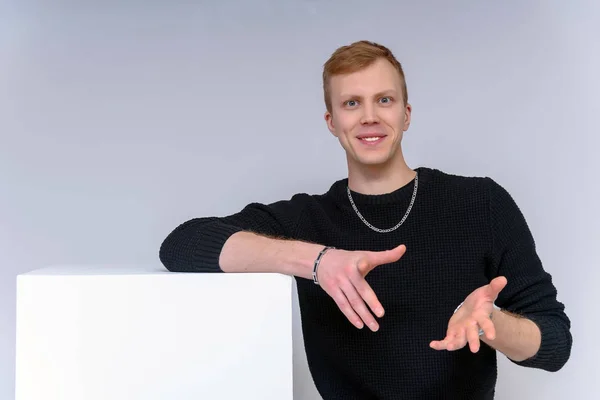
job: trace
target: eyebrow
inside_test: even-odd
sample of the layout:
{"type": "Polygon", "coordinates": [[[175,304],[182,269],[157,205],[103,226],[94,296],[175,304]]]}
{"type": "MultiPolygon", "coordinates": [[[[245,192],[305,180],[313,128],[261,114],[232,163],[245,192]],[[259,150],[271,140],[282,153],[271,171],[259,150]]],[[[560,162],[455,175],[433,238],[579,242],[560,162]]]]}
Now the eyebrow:
{"type": "MultiPolygon", "coordinates": [[[[381,91],[375,94],[375,97],[379,97],[387,95],[396,95],[396,90],[392,89],[386,89],[388,90],[381,91]]],[[[364,96],[349,94],[351,93],[341,94],[342,99],[343,98],[357,98],[362,99],[363,97],[364,96]]]]}

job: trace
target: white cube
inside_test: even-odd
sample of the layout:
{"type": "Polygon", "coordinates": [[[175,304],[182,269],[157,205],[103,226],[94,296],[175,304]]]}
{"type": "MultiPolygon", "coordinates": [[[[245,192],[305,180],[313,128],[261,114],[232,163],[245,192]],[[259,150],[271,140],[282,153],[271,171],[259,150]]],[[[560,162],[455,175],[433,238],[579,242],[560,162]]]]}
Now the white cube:
{"type": "Polygon", "coordinates": [[[142,400],[224,399],[291,400],[293,396],[292,345],[292,277],[278,274],[171,273],[160,267],[110,266],[55,266],[17,276],[16,400],[142,400]]]}

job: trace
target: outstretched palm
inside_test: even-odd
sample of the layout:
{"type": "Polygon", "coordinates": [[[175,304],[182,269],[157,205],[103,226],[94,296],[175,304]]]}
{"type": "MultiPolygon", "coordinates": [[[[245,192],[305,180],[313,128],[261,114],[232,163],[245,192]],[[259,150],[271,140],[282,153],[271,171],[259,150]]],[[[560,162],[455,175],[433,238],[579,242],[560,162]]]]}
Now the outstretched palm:
{"type": "Polygon", "coordinates": [[[479,335],[479,329],[481,328],[488,339],[493,340],[496,334],[494,324],[491,318],[494,307],[494,303],[499,293],[506,286],[507,282],[506,277],[498,277],[493,279],[490,283],[475,290],[467,297],[460,307],[449,320],[446,337],[442,340],[438,341],[431,341],[430,346],[436,350],[446,350],[451,351],[461,349],[468,343],[472,352],[477,352],[480,346],[479,335]]]}

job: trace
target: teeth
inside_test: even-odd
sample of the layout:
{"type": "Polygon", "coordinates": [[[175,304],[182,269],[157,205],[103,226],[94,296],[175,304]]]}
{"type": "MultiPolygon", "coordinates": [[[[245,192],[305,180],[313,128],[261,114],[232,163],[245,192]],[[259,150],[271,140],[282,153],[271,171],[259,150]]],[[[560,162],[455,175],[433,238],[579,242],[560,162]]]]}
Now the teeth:
{"type": "Polygon", "coordinates": [[[375,141],[380,139],[380,137],[372,137],[368,138],[363,138],[360,140],[368,141],[370,142],[375,141]]]}

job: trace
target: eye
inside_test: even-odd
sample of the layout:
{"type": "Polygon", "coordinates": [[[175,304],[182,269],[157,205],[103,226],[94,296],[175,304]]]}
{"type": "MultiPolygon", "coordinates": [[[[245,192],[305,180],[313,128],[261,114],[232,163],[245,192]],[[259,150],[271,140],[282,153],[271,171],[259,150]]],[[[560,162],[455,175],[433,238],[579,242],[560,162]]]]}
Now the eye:
{"type": "Polygon", "coordinates": [[[383,97],[381,100],[381,102],[385,104],[390,103],[392,102],[392,98],[390,97],[383,97]]]}
{"type": "Polygon", "coordinates": [[[349,100],[345,102],[344,105],[351,107],[352,107],[356,106],[357,102],[356,100],[349,100]]]}

